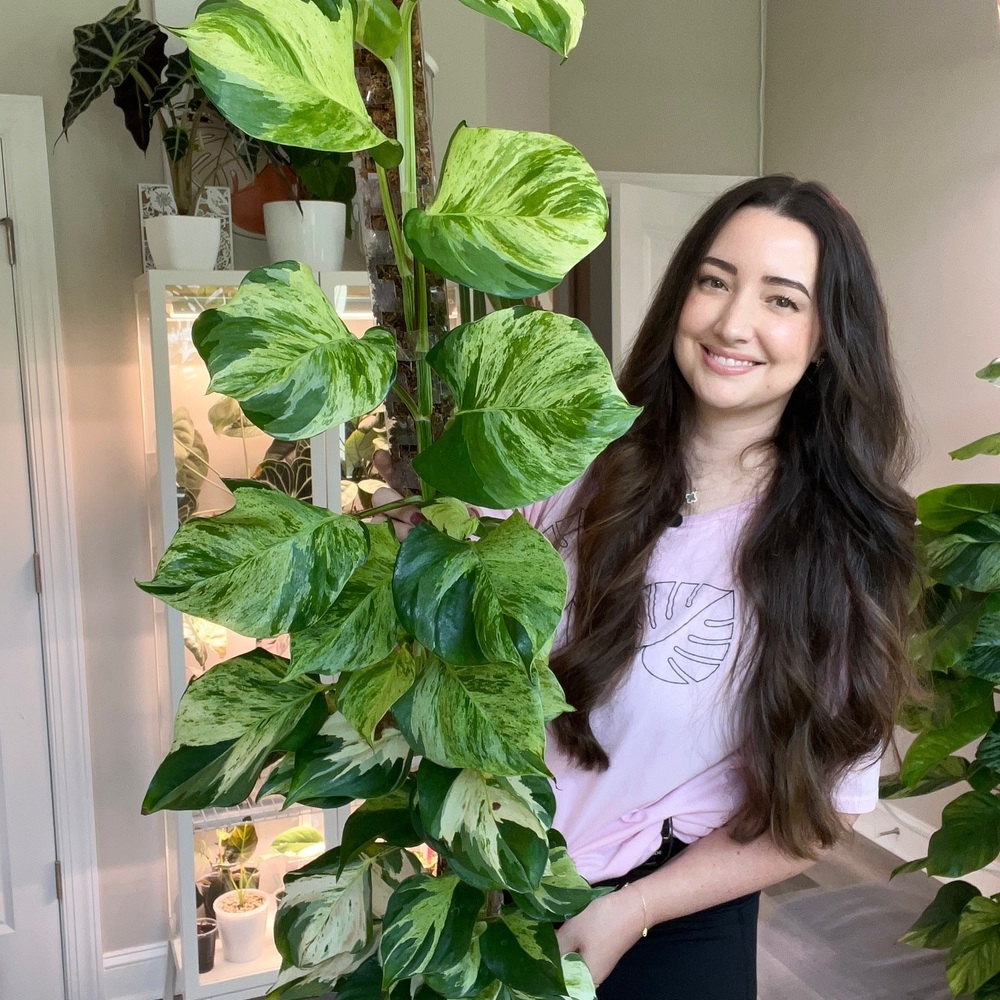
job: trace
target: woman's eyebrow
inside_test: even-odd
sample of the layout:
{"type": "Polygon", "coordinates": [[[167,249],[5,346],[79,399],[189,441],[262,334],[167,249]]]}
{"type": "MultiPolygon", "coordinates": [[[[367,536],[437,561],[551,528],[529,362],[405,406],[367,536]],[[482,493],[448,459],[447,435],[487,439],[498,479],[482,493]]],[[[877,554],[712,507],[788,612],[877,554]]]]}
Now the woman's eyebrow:
{"type": "MultiPolygon", "coordinates": [[[[796,289],[800,291],[811,300],[811,296],[805,285],[795,280],[777,276],[764,276],[764,283],[772,285],[780,285],[796,289]]],[[[737,275],[738,271],[737,267],[733,264],[720,258],[712,256],[707,256],[702,259],[702,263],[716,266],[730,274],[737,275]]]]}

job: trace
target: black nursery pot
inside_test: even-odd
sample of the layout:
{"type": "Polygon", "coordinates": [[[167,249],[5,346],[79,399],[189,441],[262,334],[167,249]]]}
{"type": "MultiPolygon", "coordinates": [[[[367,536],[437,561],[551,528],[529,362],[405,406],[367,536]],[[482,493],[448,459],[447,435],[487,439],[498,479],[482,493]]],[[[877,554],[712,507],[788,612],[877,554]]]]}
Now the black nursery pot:
{"type": "MultiPolygon", "coordinates": [[[[228,872],[217,868],[212,870],[209,874],[198,881],[196,889],[201,895],[205,910],[205,916],[209,918],[215,918],[214,904],[217,898],[224,893],[232,890],[239,877],[239,869],[232,870],[232,879],[228,872]]],[[[259,888],[259,870],[253,866],[248,866],[244,869],[246,881],[242,888],[259,888]]]]}
{"type": "Polygon", "coordinates": [[[196,922],[198,950],[198,965],[199,973],[205,973],[211,971],[214,966],[217,936],[218,936],[217,923],[214,918],[199,918],[196,922]]]}

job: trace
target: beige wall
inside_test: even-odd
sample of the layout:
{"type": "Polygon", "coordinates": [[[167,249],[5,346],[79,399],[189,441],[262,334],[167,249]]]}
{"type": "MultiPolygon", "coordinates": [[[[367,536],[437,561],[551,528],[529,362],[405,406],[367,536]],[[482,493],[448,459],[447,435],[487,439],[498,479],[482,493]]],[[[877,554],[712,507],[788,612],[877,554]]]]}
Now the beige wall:
{"type": "MultiPolygon", "coordinates": [[[[768,0],[765,167],[827,182],[856,215],[868,238],[883,281],[891,315],[894,341],[923,455],[911,484],[914,492],[953,482],[998,479],[996,458],[953,463],[946,452],[986,433],[1000,430],[1000,390],[975,379],[973,373],[1000,352],[1000,44],[994,0],[879,0],[842,0],[821,5],[797,0],[768,0]]],[[[934,823],[950,791],[907,802],[912,813],[934,823]]]]}
{"type": "Polygon", "coordinates": [[[589,0],[581,42],[564,64],[552,56],[550,120],[553,132],[577,146],[597,170],[748,175],[758,172],[759,6],[755,0],[589,0]]]}
{"type": "MultiPolygon", "coordinates": [[[[95,789],[104,948],[117,949],[165,939],[166,921],[162,866],[162,820],[139,816],[139,804],[155,765],[156,697],[149,636],[149,602],[130,581],[147,573],[148,556],[132,280],[139,268],[136,183],[162,178],[156,153],[144,158],[126,134],[119,111],[107,96],[87,112],[49,156],[80,547],[80,560],[95,789]]],[[[105,15],[110,0],[43,0],[17,6],[17,17],[0,37],[0,93],[42,94],[50,149],[57,135],[69,81],[73,26],[105,15]]]]}

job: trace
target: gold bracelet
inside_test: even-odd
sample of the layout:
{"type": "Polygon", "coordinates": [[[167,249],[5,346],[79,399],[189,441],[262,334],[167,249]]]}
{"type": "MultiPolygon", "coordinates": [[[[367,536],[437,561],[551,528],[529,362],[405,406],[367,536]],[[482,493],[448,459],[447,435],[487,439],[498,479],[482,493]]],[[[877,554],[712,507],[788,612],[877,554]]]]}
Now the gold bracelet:
{"type": "Polygon", "coordinates": [[[646,938],[648,934],[648,914],[646,902],[643,894],[636,883],[625,882],[622,888],[632,887],[635,888],[639,895],[642,904],[643,912],[643,928],[641,934],[642,938],[646,938]]]}

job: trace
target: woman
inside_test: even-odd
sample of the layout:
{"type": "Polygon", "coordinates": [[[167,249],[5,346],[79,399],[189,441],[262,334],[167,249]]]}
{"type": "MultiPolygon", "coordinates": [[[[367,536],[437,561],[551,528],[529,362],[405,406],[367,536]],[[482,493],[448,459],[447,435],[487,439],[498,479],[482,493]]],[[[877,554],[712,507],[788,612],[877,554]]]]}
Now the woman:
{"type": "Polygon", "coordinates": [[[895,711],[909,684],[904,642],[913,553],[914,504],[901,486],[908,454],[907,429],[890,351],[885,310],[870,257],[855,221],[823,186],[774,175],[745,182],[718,198],[685,237],[668,267],[619,379],[624,395],[644,411],[628,434],[608,448],[574,487],[529,509],[528,518],[562,546],[571,575],[572,610],[551,664],[576,710],[554,723],[548,762],[557,780],[557,826],[584,877],[616,887],[558,931],[561,949],[581,952],[599,985],[599,1000],[742,1000],[756,996],[756,925],[759,890],[804,870],[877,802],[878,760],[891,738],[895,711]]]}

